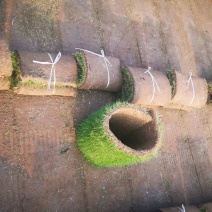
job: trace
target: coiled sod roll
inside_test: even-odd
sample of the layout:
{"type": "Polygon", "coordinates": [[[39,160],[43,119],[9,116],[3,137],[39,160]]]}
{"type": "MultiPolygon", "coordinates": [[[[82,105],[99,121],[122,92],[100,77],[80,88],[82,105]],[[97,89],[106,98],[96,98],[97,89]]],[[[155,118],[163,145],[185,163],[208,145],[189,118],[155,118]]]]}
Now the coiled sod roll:
{"type": "Polygon", "coordinates": [[[201,108],[206,105],[206,104],[208,97],[208,85],[205,79],[204,79],[197,77],[192,77],[192,80],[193,81],[189,80],[189,75],[185,75],[176,71],[172,70],[171,70],[167,72],[167,76],[169,80],[172,87],[172,99],[169,106],[167,107],[173,108],[177,108],[182,109],[189,110],[189,108],[201,108]]]}
{"type": "Polygon", "coordinates": [[[123,166],[146,161],[156,156],[162,142],[162,134],[163,128],[159,116],[152,111],[150,112],[144,109],[131,104],[124,104],[119,102],[103,108],[93,114],[79,125],[77,128],[77,143],[78,147],[88,162],[94,166],[100,167],[123,166]]]}
{"type": "Polygon", "coordinates": [[[149,73],[144,73],[147,71],[146,69],[130,67],[124,67],[126,68],[122,68],[123,78],[123,82],[121,98],[124,101],[130,102],[137,105],[142,106],[154,107],[168,105],[171,100],[171,87],[167,78],[162,72],[151,70],[150,69],[151,76],[149,73]],[[152,80],[151,74],[155,78],[153,79],[152,80]]]}
{"type": "MultiPolygon", "coordinates": [[[[52,73],[51,89],[47,89],[48,82],[50,75],[52,64],[47,65],[45,64],[34,63],[33,60],[44,62],[51,62],[51,61],[47,53],[34,52],[30,52],[18,51],[18,57],[20,61],[20,79],[15,93],[27,95],[48,95],[71,96],[75,96],[77,73],[77,67],[76,62],[73,56],[69,55],[61,55],[60,60],[55,64],[56,82],[55,92],[53,94],[54,80],[54,76],[52,73]]],[[[51,54],[53,60],[56,58],[57,54],[51,54]]]]}
{"type": "Polygon", "coordinates": [[[78,87],[81,89],[110,91],[112,92],[116,92],[120,90],[122,85],[122,76],[120,68],[120,63],[119,59],[112,57],[108,57],[107,55],[106,59],[110,62],[108,64],[107,62],[108,70],[107,68],[103,57],[84,51],[81,50],[75,54],[75,58],[77,62],[78,70],[78,87]]]}

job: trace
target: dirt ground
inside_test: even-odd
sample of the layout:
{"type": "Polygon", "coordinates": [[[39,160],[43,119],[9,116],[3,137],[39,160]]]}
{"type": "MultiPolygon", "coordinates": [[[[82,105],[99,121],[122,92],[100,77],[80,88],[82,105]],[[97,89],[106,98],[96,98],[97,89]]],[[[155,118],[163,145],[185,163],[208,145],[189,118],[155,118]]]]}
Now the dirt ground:
{"type": "MultiPolygon", "coordinates": [[[[19,96],[9,92],[0,92],[0,211],[153,211],[158,208],[186,204],[201,204],[212,200],[212,106],[188,112],[177,110],[159,109],[164,126],[164,138],[162,148],[156,158],[146,163],[134,165],[129,167],[97,169],[88,165],[76,147],[75,126],[90,114],[104,105],[115,102],[115,94],[96,91],[78,91],[77,97],[51,97],[19,96]]],[[[200,76],[212,81],[212,0],[191,0],[187,1],[179,0],[170,1],[166,0],[157,1],[151,0],[142,1],[138,0],[97,0],[1,0],[0,5],[0,36],[5,38],[13,50],[23,50],[74,53],[76,47],[90,50],[98,53],[103,47],[107,55],[118,57],[123,65],[129,65],[137,67],[145,67],[150,66],[163,72],[171,68],[175,69],[185,74],[192,72],[194,76],[200,76]]]]}

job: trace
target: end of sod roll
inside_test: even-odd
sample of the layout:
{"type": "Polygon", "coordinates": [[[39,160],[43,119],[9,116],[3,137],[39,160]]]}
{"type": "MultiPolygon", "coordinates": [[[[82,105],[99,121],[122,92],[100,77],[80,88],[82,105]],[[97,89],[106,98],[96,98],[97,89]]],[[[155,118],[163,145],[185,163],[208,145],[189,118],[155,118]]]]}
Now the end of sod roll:
{"type": "Polygon", "coordinates": [[[86,76],[86,64],[85,55],[84,57],[83,52],[78,52],[74,54],[75,60],[76,58],[77,65],[77,69],[78,75],[77,80],[77,84],[79,87],[84,83],[86,76]]]}
{"type": "Polygon", "coordinates": [[[77,127],[77,145],[87,161],[93,166],[98,167],[105,167],[124,166],[147,161],[156,156],[162,144],[163,126],[158,114],[152,111],[150,112],[144,109],[131,104],[117,102],[112,105],[104,107],[98,111],[94,113],[77,127]]]}

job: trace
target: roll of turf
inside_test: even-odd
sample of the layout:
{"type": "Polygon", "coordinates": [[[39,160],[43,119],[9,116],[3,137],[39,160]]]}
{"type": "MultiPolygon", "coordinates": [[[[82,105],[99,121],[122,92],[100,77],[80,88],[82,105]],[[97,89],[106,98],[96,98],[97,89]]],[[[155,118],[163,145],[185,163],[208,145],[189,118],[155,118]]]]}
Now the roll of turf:
{"type": "Polygon", "coordinates": [[[9,90],[10,88],[10,83],[9,78],[12,74],[12,65],[11,56],[9,51],[8,46],[5,42],[4,40],[0,39],[0,90],[9,90]]]}
{"type": "Polygon", "coordinates": [[[192,79],[189,79],[190,77],[176,71],[171,70],[167,72],[167,74],[168,78],[172,87],[172,98],[171,103],[168,107],[179,108],[197,108],[201,108],[206,104],[208,97],[208,86],[206,80],[201,78],[196,77],[192,77],[192,79]]]}
{"type": "Polygon", "coordinates": [[[78,147],[88,162],[94,166],[99,167],[107,167],[128,165],[147,161],[157,155],[157,154],[162,142],[162,136],[163,130],[162,123],[158,115],[154,111],[149,112],[145,109],[136,106],[131,104],[124,104],[119,102],[103,108],[93,114],[79,125],[77,128],[77,143],[78,147]]]}
{"type": "Polygon", "coordinates": [[[119,59],[112,57],[105,57],[108,62],[105,61],[103,57],[84,51],[81,50],[75,54],[76,62],[77,60],[78,72],[78,87],[81,89],[101,90],[106,91],[116,92],[120,90],[122,85],[122,75],[120,69],[120,63],[119,59]]]}
{"type": "Polygon", "coordinates": [[[122,68],[123,77],[123,81],[122,92],[121,96],[122,101],[126,101],[141,106],[163,106],[168,104],[171,100],[171,87],[167,78],[163,73],[158,71],[150,70],[150,73],[146,72],[147,70],[141,68],[125,67],[126,68],[122,68]]]}
{"type": "MultiPolygon", "coordinates": [[[[77,73],[77,67],[76,62],[73,56],[69,55],[61,55],[60,60],[55,64],[56,82],[55,91],[53,94],[54,80],[54,73],[52,73],[51,84],[51,89],[47,89],[48,83],[50,76],[51,72],[52,64],[48,64],[36,63],[32,61],[47,62],[51,62],[50,57],[45,53],[33,52],[29,52],[19,51],[17,56],[20,61],[20,79],[16,91],[18,94],[31,95],[48,95],[71,96],[75,96],[77,73]]],[[[53,62],[57,56],[56,54],[51,54],[53,62]]]]}

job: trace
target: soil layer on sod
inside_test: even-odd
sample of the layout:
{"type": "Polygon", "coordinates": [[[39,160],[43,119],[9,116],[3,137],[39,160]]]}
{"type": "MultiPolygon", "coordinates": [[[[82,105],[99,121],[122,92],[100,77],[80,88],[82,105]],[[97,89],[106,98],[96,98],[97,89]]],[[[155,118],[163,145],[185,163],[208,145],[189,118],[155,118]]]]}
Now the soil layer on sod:
{"type": "Polygon", "coordinates": [[[105,167],[129,165],[131,164],[148,161],[156,155],[162,143],[162,124],[157,114],[153,111],[149,112],[145,109],[130,104],[126,104],[118,102],[113,104],[114,105],[107,106],[94,113],[77,127],[77,144],[79,149],[90,164],[97,167],[105,167]]]}
{"type": "Polygon", "coordinates": [[[11,76],[12,72],[12,63],[10,54],[8,46],[5,42],[4,40],[0,39],[0,78],[3,77],[7,77],[11,76]]]}
{"type": "Polygon", "coordinates": [[[188,109],[193,107],[196,108],[202,108],[206,104],[208,97],[208,85],[205,79],[194,77],[192,77],[193,84],[193,88],[192,86],[192,82],[189,83],[189,76],[184,75],[176,71],[169,71],[167,76],[168,76],[170,83],[172,87],[172,99],[170,105],[167,106],[171,108],[175,108],[188,109]]]}
{"type": "Polygon", "coordinates": [[[83,51],[80,51],[75,54],[76,62],[77,60],[78,72],[78,86],[80,89],[97,90],[116,92],[120,90],[122,85],[122,75],[120,69],[120,63],[119,59],[112,57],[106,57],[110,64],[107,63],[108,69],[108,71],[106,65],[104,58],[94,54],[83,51]]]}
{"type": "MultiPolygon", "coordinates": [[[[34,63],[33,60],[44,62],[51,62],[51,61],[48,55],[44,53],[32,52],[28,52],[20,51],[18,53],[20,60],[20,80],[16,89],[16,93],[20,94],[29,95],[53,95],[54,73],[52,76],[51,89],[47,89],[48,81],[50,77],[50,73],[52,65],[50,64],[48,65],[44,64],[34,63]]],[[[76,81],[77,75],[77,69],[76,62],[73,56],[69,55],[62,55],[59,61],[55,64],[56,78],[56,87],[54,95],[67,96],[75,96],[76,81]]],[[[51,54],[53,60],[56,58],[57,54],[51,54]]]]}
{"type": "Polygon", "coordinates": [[[162,72],[151,70],[150,71],[152,75],[155,79],[159,88],[159,91],[155,83],[155,92],[154,89],[152,79],[149,73],[145,73],[146,70],[141,68],[125,67],[126,68],[122,68],[123,78],[122,97],[120,98],[124,101],[128,101],[134,104],[141,106],[163,106],[168,104],[171,100],[171,88],[169,82],[167,78],[162,72]],[[154,92],[154,96],[153,98],[153,94],[154,92]]]}
{"type": "Polygon", "coordinates": [[[4,40],[0,39],[0,90],[8,90],[10,89],[10,85],[9,78],[12,74],[12,65],[11,56],[9,51],[8,46],[5,42],[4,40]]]}

